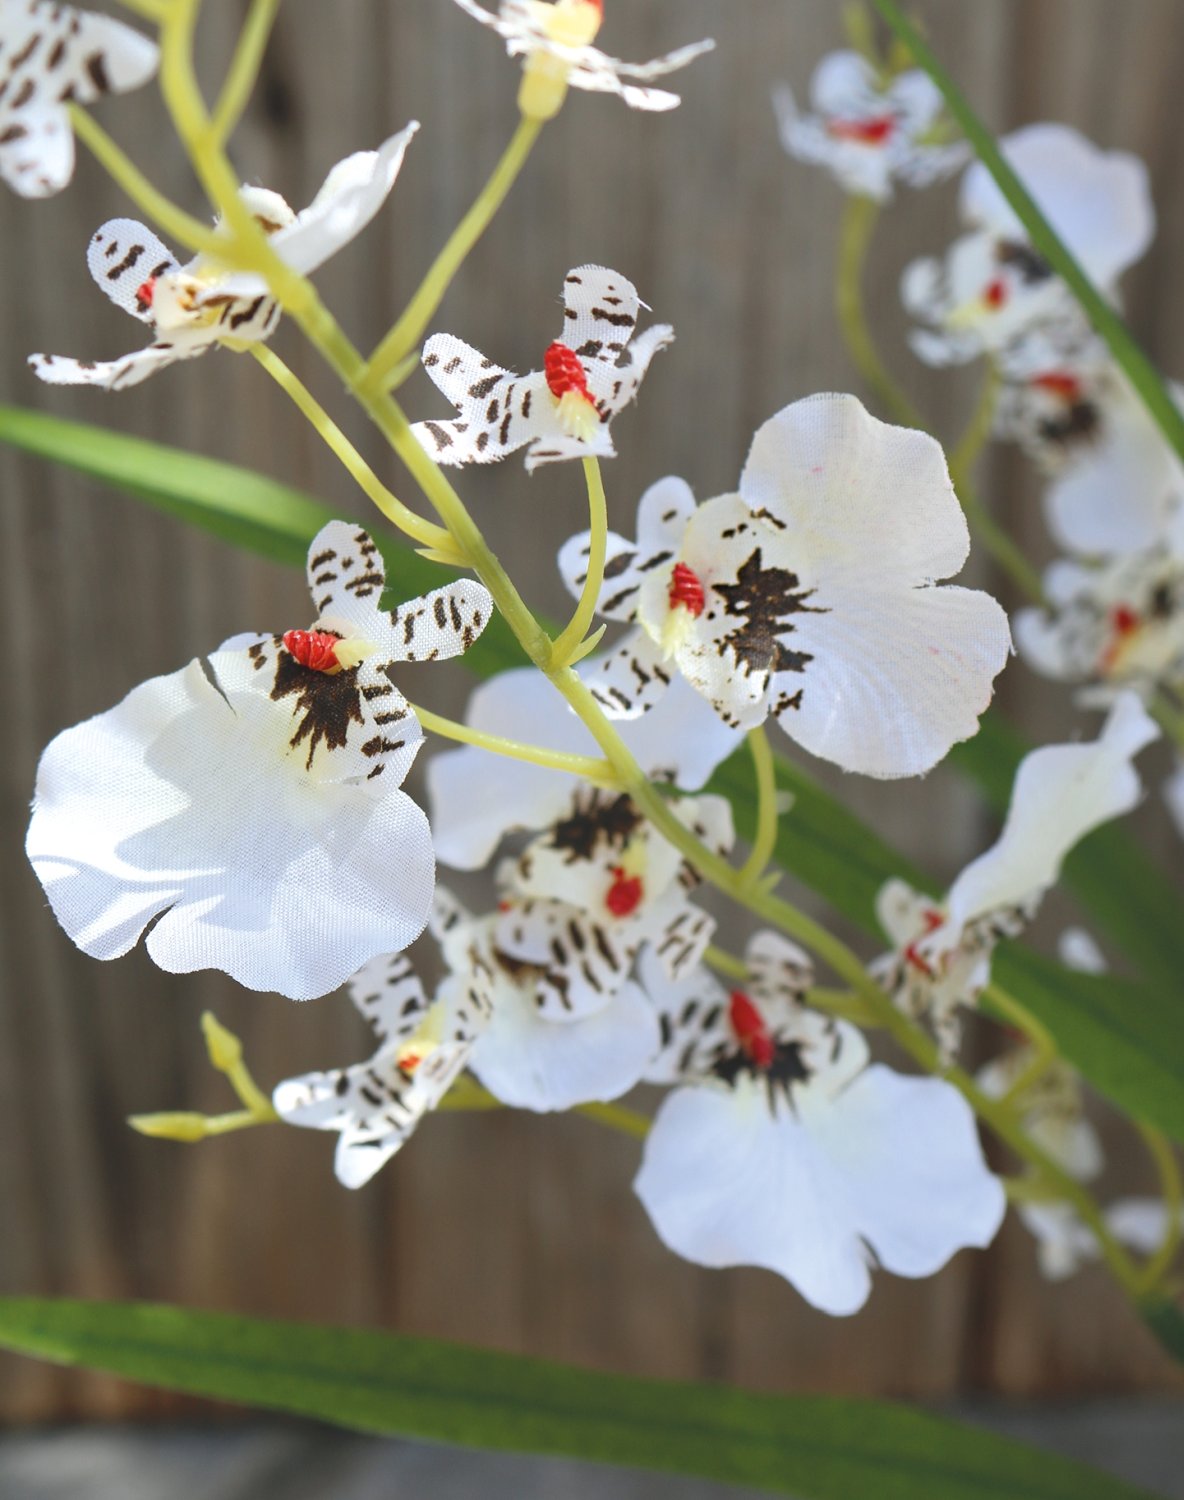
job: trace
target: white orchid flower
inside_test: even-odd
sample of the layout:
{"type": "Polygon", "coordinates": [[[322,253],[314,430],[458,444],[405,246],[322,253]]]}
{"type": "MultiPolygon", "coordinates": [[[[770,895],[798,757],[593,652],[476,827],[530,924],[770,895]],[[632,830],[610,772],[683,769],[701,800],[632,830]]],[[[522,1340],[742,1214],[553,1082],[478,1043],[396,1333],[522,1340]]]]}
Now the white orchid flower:
{"type": "Polygon", "coordinates": [[[1045,607],[1019,610],[1013,624],[1020,654],[1040,674],[1055,680],[1083,685],[1078,697],[1091,706],[1110,702],[1118,691],[1134,690],[1146,699],[1158,686],[1184,683],[1184,551],[1179,550],[1184,534],[1175,542],[1090,565],[1063,559],[1053,564],[1044,576],[1045,607]]]}
{"type": "Polygon", "coordinates": [[[1045,892],[1056,882],[1065,856],[1092,829],[1133,809],[1143,791],[1132,761],[1160,732],[1133,693],[1126,692],[1117,698],[1096,742],[1044,746],[1027,754],[1018,768],[1003,831],[994,845],[964,869],[941,902],[925,897],[900,880],[887,881],[877,897],[877,917],[895,949],[871,965],[873,974],[908,1014],[930,1018],[945,1056],[953,1056],[960,1036],[960,1007],[973,1005],[988,982],[992,954],[999,940],[1017,935],[1029,922],[1045,892]]]}
{"type": "Polygon", "coordinates": [[[870,1293],[872,1263],[909,1278],[932,1275],[959,1249],[989,1245],[1005,1214],[1005,1194],[983,1159],[971,1109],[953,1087],[936,1079],[905,1077],[868,1061],[867,1044],[853,1026],[805,1009],[799,1001],[810,981],[810,962],[793,944],[767,932],[754,939],[748,954],[754,983],[730,994],[704,970],[673,983],[648,953],[642,956],[641,981],[660,1012],[664,1047],[654,1076],[680,1082],[657,1112],[634,1187],[664,1244],[688,1260],[711,1267],[758,1265],[783,1275],[811,1305],[835,1316],[858,1311],[870,1293]]]}
{"type": "Polygon", "coordinates": [[[307,1074],[281,1082],[273,1092],[273,1105],[280,1117],[291,1125],[339,1132],[334,1171],[344,1186],[355,1189],[365,1184],[402,1147],[424,1115],[437,1106],[467,1064],[476,1040],[489,1018],[489,994],[482,986],[444,982],[435,1002],[430,1004],[408,958],[402,953],[375,958],[350,979],[348,988],[352,1001],[375,1032],[380,1048],[368,1061],[344,1068],[307,1074]]]}
{"type": "MultiPolygon", "coordinates": [[[[1067,1279],[1087,1264],[1101,1259],[1101,1251],[1095,1235],[1079,1217],[1071,1204],[1061,1201],[1023,1202],[1017,1205],[1018,1216],[1036,1240],[1040,1270],[1047,1280],[1056,1281],[1067,1279]]],[[[1165,1239],[1169,1222],[1166,1205],[1160,1200],[1148,1198],[1126,1198],[1117,1200],[1105,1210],[1103,1217],[1112,1236],[1128,1249],[1146,1256],[1153,1255],[1165,1239]]]]}
{"type": "MultiPolygon", "coordinates": [[[[630,718],[648,711],[679,671],[729,725],[750,730],[772,713],[789,735],[808,750],[849,770],[884,777],[921,774],[939,761],[953,744],[974,734],[1011,647],[1006,617],[994,599],[979,591],[933,584],[963,567],[970,538],[938,443],[923,433],[889,426],[872,417],[854,396],[824,395],[793,403],[759,428],[736,493],[697,506],[686,483],[665,479],[642,496],[636,544],[613,535],[598,609],[609,618],[638,623],[588,683],[611,717],[630,718]]],[[[587,534],[569,540],[559,557],[567,587],[579,595],[587,567],[587,534]]]]}
{"type": "MultiPolygon", "coordinates": [[[[518,830],[538,831],[562,816],[570,802],[575,779],[567,772],[495,754],[472,745],[433,755],[427,767],[429,810],[438,860],[457,869],[477,869],[488,863],[502,837],[518,830]]],[[[727,727],[687,685],[677,682],[649,715],[621,724],[622,737],[649,779],[671,783],[684,791],[698,791],[721,762],[737,747],[740,735],[727,727]]],[[[594,757],[600,753],[591,734],[544,675],[530,667],[503,672],[476,688],[470,698],[465,721],[474,730],[511,739],[521,738],[527,725],[531,740],[546,749],[594,757]]],[[[582,669],[595,672],[595,661],[582,669]]]]}
{"type": "MultiPolygon", "coordinates": [[[[44,354],[31,354],[29,364],[39,378],[51,384],[88,385],[115,391],[133,386],[174,363],[201,355],[221,343],[239,345],[268,339],[279,321],[279,309],[261,275],[231,270],[212,255],[201,253],[183,267],[153,232],[131,219],[114,219],[101,226],[90,242],[86,259],[93,279],[116,305],[152,328],[153,343],[115,361],[97,362],[44,354]]],[[[268,235],[272,250],[295,272],[310,274],[352,239],[373,219],[393,187],[408,143],[419,127],[414,121],[376,151],[357,153],[335,166],[310,206],[297,215],[277,193],[249,186],[240,190],[243,202],[268,235]]]]}
{"type": "Polygon", "coordinates": [[[938,143],[930,139],[942,113],[944,100],[925,72],[913,69],[889,77],[878,71],[868,59],[856,52],[842,49],[823,58],[813,74],[810,90],[813,115],[802,115],[788,86],[776,87],[773,97],[783,148],[798,160],[826,167],[847,192],[883,203],[892,199],[894,182],[922,188],[947,176],[966,163],[970,150],[966,142],[938,143]]]}
{"type": "Polygon", "coordinates": [[[663,57],[641,64],[630,64],[607,55],[592,45],[604,20],[604,0],[501,0],[496,14],[471,0],[457,0],[464,12],[505,39],[508,55],[526,58],[519,108],[527,118],[550,120],[561,108],[568,87],[620,96],[632,108],[661,112],[678,106],[680,97],[667,91],[646,86],[649,81],[682,68],[715,46],[711,39],[685,46],[663,57]]]}
{"type": "Polygon", "coordinates": [[[617,273],[601,266],[578,266],[564,278],[564,335],[545,350],[543,369],[519,378],[451,335],[433,335],[424,346],[423,367],[460,415],[453,421],[430,420],[414,424],[412,432],[440,465],[496,462],[527,446],[525,464],[529,471],[543,463],[587,457],[612,457],[615,453],[610,433],[610,421],[635,398],[654,354],[674,339],[669,325],[655,325],[634,338],[641,301],[633,284],[617,273]]]}
{"type": "MultiPolygon", "coordinates": [[[[575,793],[564,816],[529,842],[517,860],[505,862],[498,876],[503,908],[496,927],[496,947],[511,958],[546,969],[537,983],[538,1005],[547,1018],[575,1020],[603,1009],[626,980],[641,946],[651,943],[672,975],[683,973],[699,961],[715,929],[715,920],[687,899],[700,880],[680,853],[646,820],[627,795],[584,786],[575,793]]],[[[718,796],[700,796],[670,803],[672,813],[715,853],[727,853],[734,839],[730,803],[718,796]]]]}
{"type": "Polygon", "coordinates": [[[376,547],[364,530],[333,521],[312,542],[307,570],[316,616],[312,629],[232,638],[206,659],[137,687],[119,706],[57,736],[42,756],[26,849],[59,921],[80,949],[107,960],[128,952],[145,933],[148,955],[169,973],[219,968],[249,988],[309,999],[334,989],[371,958],[406,947],[426,925],[434,879],[434,859],[426,816],[399,788],[421,744],[423,730],[387,670],[397,663],[440,659],[463,652],[487,624],[493,604],[482,585],[462,580],[387,613],[379,608],[385,573],[376,547]]]}
{"type": "Polygon", "coordinates": [[[503,902],[497,914],[473,919],[447,892],[438,888],[436,928],[443,929],[443,954],[451,973],[450,983],[460,992],[479,991],[489,996],[489,1014],[467,1061],[478,1081],[505,1105],[540,1112],[565,1110],[583,1103],[617,1099],[639,1082],[659,1047],[658,1021],[653,1008],[637,984],[622,980],[594,1011],[570,1012],[555,1008],[551,998],[567,984],[564,958],[548,954],[531,963],[508,953],[499,945],[507,920],[513,918],[515,906],[503,902]]]}
{"type": "MultiPolygon", "coordinates": [[[[937,365],[968,361],[986,351],[1000,351],[1035,326],[1081,320],[1072,297],[1041,254],[1031,246],[1025,230],[984,166],[977,161],[968,169],[961,186],[960,208],[970,233],[955,243],[943,260],[919,260],[906,269],[901,290],[906,309],[933,328],[917,331],[911,342],[920,358],[937,365]]],[[[1118,277],[1144,254],[1155,235],[1155,218],[1146,169],[1139,159],[1125,152],[1102,152],[1078,132],[1060,124],[1034,124],[1001,139],[999,147],[1050,224],[1100,290],[1113,296],[1118,277]]]]}
{"type": "Polygon", "coordinates": [[[24,198],[42,198],[64,189],[74,173],[74,144],[67,104],[91,104],[109,92],[123,93],[141,86],[155,73],[160,55],[156,44],[134,29],[110,17],[81,10],[50,0],[0,0],[0,179],[24,198]]]}
{"type": "Polygon", "coordinates": [[[976,1082],[991,1099],[1009,1095],[1030,1138],[1071,1177],[1084,1183],[1100,1176],[1106,1162],[1097,1131],[1086,1116],[1080,1077],[1070,1065],[1057,1058],[1016,1095],[1011,1092],[1033,1060],[1033,1048],[1020,1045],[979,1069],[976,1082]]]}

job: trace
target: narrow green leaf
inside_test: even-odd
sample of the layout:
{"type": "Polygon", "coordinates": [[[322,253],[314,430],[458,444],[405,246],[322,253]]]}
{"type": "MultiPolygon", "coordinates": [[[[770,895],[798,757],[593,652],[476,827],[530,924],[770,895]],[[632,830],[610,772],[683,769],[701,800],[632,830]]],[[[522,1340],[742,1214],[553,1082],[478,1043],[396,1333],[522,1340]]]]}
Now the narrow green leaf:
{"type": "Polygon", "coordinates": [[[0,1343],[11,1350],[103,1370],[148,1384],[313,1417],[353,1429],[499,1450],[550,1454],[706,1477],[812,1500],[1003,1500],[1149,1500],[1144,1492],[1065,1460],[906,1408],[874,1401],[756,1395],[722,1387],[661,1382],[601,1374],[517,1356],[374,1332],[259,1321],[163,1306],[20,1300],[0,1301],[0,1343]]]}
{"type": "MultiPolygon", "coordinates": [[[[342,515],[295,489],[247,469],[157,443],[38,412],[0,405],[0,441],[29,453],[67,465],[236,545],[271,560],[303,569],[312,537],[329,521],[342,515]]],[[[402,599],[430,591],[457,576],[394,539],[385,527],[376,532],[394,588],[402,599]]],[[[523,654],[503,620],[497,615],[464,660],[483,676],[523,662],[523,654]]]]}
{"type": "Polygon", "coordinates": [[[1149,1299],[1140,1304],[1140,1312],[1145,1322],[1164,1348],[1180,1363],[1184,1365],[1184,1310],[1176,1303],[1161,1299],[1149,1299]]]}
{"type": "Polygon", "coordinates": [[[918,65],[930,76],[964,133],[1028,233],[1034,247],[1070,287],[1092,323],[1139,394],[1152,417],[1178,455],[1184,459],[1184,419],[1161,376],[1109,302],[1096,289],[1068,248],[1054,231],[1003,156],[991,132],[983,125],[954,81],[894,0],[871,0],[878,12],[918,65]]]}

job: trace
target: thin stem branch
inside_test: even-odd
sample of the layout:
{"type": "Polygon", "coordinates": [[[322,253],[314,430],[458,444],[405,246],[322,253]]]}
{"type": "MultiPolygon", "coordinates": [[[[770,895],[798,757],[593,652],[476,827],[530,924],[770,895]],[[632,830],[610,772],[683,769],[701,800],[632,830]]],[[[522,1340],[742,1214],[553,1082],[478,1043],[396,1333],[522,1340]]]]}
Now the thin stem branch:
{"type": "Polygon", "coordinates": [[[754,884],[765,871],[775,848],[778,828],[777,791],[774,761],[767,734],[762,725],[748,732],[747,740],[755,774],[757,797],[757,821],[750,855],[741,870],[741,879],[748,884],[754,884]]]}
{"type": "Polygon", "coordinates": [[[846,200],[840,231],[835,291],[837,316],[851,357],[859,373],[890,419],[906,426],[919,427],[923,425],[913,406],[898,388],[881,361],[870,334],[864,311],[862,281],[866,257],[880,213],[879,205],[872,198],[850,194],[846,200]]]}
{"type": "Polygon", "coordinates": [[[244,23],[220,94],[213,112],[212,127],[214,139],[220,144],[225,143],[233,133],[247,106],[257,79],[262,59],[282,0],[253,0],[244,23]]]}
{"type": "Polygon", "coordinates": [[[1174,1148],[1161,1132],[1145,1122],[1135,1121],[1136,1125],[1156,1165],[1165,1215],[1165,1232],[1163,1241],[1142,1270],[1141,1291],[1145,1294],[1156,1289],[1173,1266],[1184,1235],[1184,1190],[1179,1163],[1174,1148]]]}
{"type": "Polygon", "coordinates": [[[582,779],[604,785],[615,785],[615,773],[607,760],[551,750],[476,730],[412,704],[412,708],[424,729],[452,740],[475,746],[501,756],[568,773],[582,779]]]}
{"type": "Polygon", "coordinates": [[[256,343],[249,346],[251,354],[292,400],[363,491],[384,515],[401,531],[423,545],[436,550],[446,551],[452,547],[451,537],[445,529],[415,514],[384,485],[351,442],[288,366],[266,345],[256,343]]]}
{"type": "Polygon", "coordinates": [[[978,458],[992,435],[1001,382],[995,361],[989,361],[979,395],[965,430],[949,456],[949,468],[952,481],[957,491],[970,482],[978,458]]]}
{"type": "Polygon", "coordinates": [[[210,228],[188,214],[157,190],[94,118],[78,105],[72,104],[68,106],[75,135],[91,152],[99,163],[138,208],[179,245],[191,251],[214,249],[215,238],[210,228]]]}
{"type": "Polygon", "coordinates": [[[749,972],[747,963],[739,957],[729,953],[713,944],[708,946],[704,953],[704,961],[707,965],[725,978],[745,982],[749,980],[749,972]]]}
{"type": "Polygon", "coordinates": [[[577,658],[594,617],[604,579],[607,548],[607,504],[599,462],[594,455],[582,460],[589,501],[590,535],[588,567],[584,585],[575,611],[569,623],[553,644],[552,664],[557,670],[569,665],[577,658]]]}
{"type": "Polygon", "coordinates": [[[541,121],[522,118],[505,152],[478,197],[439,253],[405,310],[370,356],[361,383],[369,393],[376,394],[390,386],[389,377],[419,342],[457,272],[505,199],[528,157],[541,128],[541,121]]]}

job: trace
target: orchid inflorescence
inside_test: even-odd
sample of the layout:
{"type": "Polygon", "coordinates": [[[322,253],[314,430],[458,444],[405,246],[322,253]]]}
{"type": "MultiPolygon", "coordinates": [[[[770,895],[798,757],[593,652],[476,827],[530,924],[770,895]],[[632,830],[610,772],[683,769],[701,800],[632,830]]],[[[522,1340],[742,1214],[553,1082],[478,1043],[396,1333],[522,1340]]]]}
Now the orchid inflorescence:
{"type": "MultiPolygon", "coordinates": [[[[851,1314],[868,1298],[872,1266],[918,1278],[998,1233],[1009,1188],[982,1153],[976,1113],[1023,1159],[1022,1212],[1051,1275],[1098,1255],[1134,1283],[1130,1251],[1166,1262],[1179,1229],[1171,1199],[1099,1209],[1083,1186],[1101,1166],[1078,1076],[1023,1005],[991,980],[995,947],[1021,934],[1080,838],[1141,800],[1134,759],[1159,733],[1161,697],[1184,694],[1184,489],[1180,467],[1120,370],[978,163],[961,180],[962,235],[945,255],[909,267],[902,286],[919,356],[936,363],[989,359],[999,398],[990,422],[1049,475],[1048,518],[1068,557],[1013,624],[1022,654],[1109,712],[1095,738],[1033,750],[1021,760],[1001,836],[938,897],[895,878],[875,903],[883,940],[863,957],[775,893],[771,857],[784,807],[765,730],[770,718],[809,754],[863,777],[919,777],[975,733],[1012,649],[1008,615],[989,594],[957,583],[972,537],[940,443],[913,425],[887,425],[850,394],[818,394],[771,411],[736,464],[736,490],[700,500],[682,476],[654,477],[629,537],[610,530],[599,462],[615,455],[613,421],[639,398],[654,355],[674,340],[621,271],[578,262],[564,279],[559,334],[520,377],[445,331],[422,342],[422,366],[457,414],[406,421],[392,393],[464,255],[443,254],[409,311],[368,361],[349,343],[306,279],[381,213],[418,123],[334,166],[310,206],[297,214],[276,191],[240,185],[176,47],[165,45],[161,89],[215,210],[214,227],[168,213],[193,240],[184,265],[148,227],[123,217],[102,225],[85,252],[92,278],[153,335],[148,347],[111,362],[32,354],[41,380],[122,390],[215,346],[254,352],[358,477],[363,462],[265,342],[287,314],[318,349],[419,481],[438,521],[416,515],[369,474],[362,487],[428,554],[476,573],[410,599],[382,535],[340,519],[309,541],[307,613],[228,640],[52,741],[39,767],[27,851],[59,923],[85,953],[111,960],[138,944],[168,973],[218,968],[249,988],[309,1000],[344,986],[375,1037],[370,1058],[281,1081],[268,1102],[219,1028],[207,1032],[245,1106],[232,1127],[187,1114],[139,1117],[138,1129],[183,1140],[269,1120],[336,1133],[336,1176],[351,1189],[368,1182],[437,1107],[583,1111],[645,1139],[635,1189],[665,1244],[696,1263],[769,1267],[825,1312],[851,1314]],[[497,463],[523,451],[528,472],[551,464],[557,491],[579,461],[590,508],[557,559],[577,612],[555,637],[529,612],[443,469],[497,463]],[[464,654],[500,614],[530,661],[479,686],[461,726],[407,700],[431,662],[464,654]],[[733,806],[712,778],[747,737],[758,786],[751,854],[736,864],[733,806]],[[964,1018],[986,1002],[1021,1031],[976,1080],[956,1066],[964,1018]],[[760,920],[741,958],[717,944],[727,920],[702,900],[711,887],[760,920]],[[493,872],[482,904],[471,912],[436,879],[436,865],[493,872]],[[428,761],[426,814],[401,787],[433,734],[459,742],[428,761]],[[866,1031],[880,1027],[912,1056],[920,1076],[874,1061],[866,1031]],[[615,1103],[643,1082],[668,1090],[652,1121],[615,1103]],[[816,961],[845,987],[821,988],[816,961]]],[[[66,185],[72,120],[134,198],[137,178],[76,106],[147,80],[157,49],[140,31],[41,0],[0,0],[0,71],[7,66],[0,176],[28,196],[66,185]]],[[[783,89],[775,101],[785,147],[867,204],[953,175],[970,156],[925,74],[849,50],[821,63],[806,117],[783,89]]],[[[705,41],[645,65],[622,64],[592,46],[606,20],[602,0],[456,0],[524,62],[513,170],[574,85],[656,112],[680,102],[651,83],[710,49],[705,41]]],[[[1018,172],[1106,295],[1149,244],[1155,221],[1140,164],[1043,124],[1003,142],[1018,172]]],[[[171,39],[196,16],[197,0],[134,5],[171,39]]],[[[486,222],[506,192],[502,180],[473,209],[486,222]]]]}

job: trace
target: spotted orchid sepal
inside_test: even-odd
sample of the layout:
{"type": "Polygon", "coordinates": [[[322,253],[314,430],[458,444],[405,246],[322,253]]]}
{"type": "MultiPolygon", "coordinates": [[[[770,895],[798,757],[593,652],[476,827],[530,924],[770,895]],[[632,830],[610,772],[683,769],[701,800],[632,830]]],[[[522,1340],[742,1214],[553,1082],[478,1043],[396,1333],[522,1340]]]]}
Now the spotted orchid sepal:
{"type": "MultiPolygon", "coordinates": [[[[645,819],[628,795],[584,786],[571,796],[564,814],[527,844],[518,859],[505,861],[499,873],[501,908],[494,935],[499,952],[542,970],[535,985],[540,1010],[549,1020],[576,1020],[601,1011],[626,981],[641,947],[650,943],[673,975],[685,972],[699,961],[714,932],[715,920],[689,899],[700,880],[681,854],[645,819]]],[[[670,805],[675,816],[716,855],[728,852],[734,840],[730,803],[711,795],[680,799],[670,805]]]]}
{"type": "MultiPolygon", "coordinates": [[[[970,538],[938,443],[927,435],[878,422],[853,396],[819,395],[788,406],[758,429],[736,493],[697,506],[687,484],[675,478],[662,481],[642,496],[636,542],[610,535],[600,613],[637,624],[588,682],[610,717],[629,718],[648,712],[679,672],[734,729],[751,730],[771,713],[805,749],[855,772],[882,777],[922,774],[940,760],[953,744],[974,734],[1011,647],[1006,617],[996,601],[982,592],[935,583],[959,571],[967,558],[970,538]]],[[[570,590],[579,593],[587,565],[588,538],[571,539],[560,553],[560,569],[570,590]]]]}
{"type": "Polygon", "coordinates": [[[999,941],[1018,935],[1030,921],[1048,889],[1057,882],[1064,857],[1090,830],[1133,809],[1143,793],[1132,759],[1161,733],[1132,692],[1118,696],[1097,740],[1087,743],[1044,746],[1026,755],[1018,767],[1003,831],[994,845],[965,868],[940,902],[913,890],[901,879],[883,885],[875,902],[878,919],[894,950],[872,963],[870,970],[906,1013],[931,1023],[945,1057],[953,1057],[960,1040],[962,1008],[973,1006],[989,981],[992,955],[999,941]]]}
{"type": "MultiPolygon", "coordinates": [[[[87,263],[93,280],[117,306],[150,327],[154,340],[146,347],[114,361],[100,362],[36,353],[27,360],[36,375],[47,383],[117,390],[134,386],[172,364],[198,356],[219,345],[237,347],[268,340],[278,323],[281,312],[262,275],[234,270],[206,251],[183,265],[153,232],[131,218],[109,220],[95,233],[87,249],[87,263]]],[[[248,185],[240,191],[244,205],[266,233],[271,248],[292,271],[308,275],[351,240],[374,218],[394,185],[408,144],[419,127],[415,121],[376,150],[356,153],[335,166],[310,206],[296,214],[278,193],[248,185]]]]}
{"type": "MultiPolygon", "coordinates": [[[[574,781],[570,774],[467,746],[432,756],[427,769],[428,806],[439,861],[458,869],[479,869],[489,862],[503,837],[517,831],[539,831],[563,816],[570,803],[574,781]]],[[[728,728],[686,684],[677,681],[650,715],[621,724],[621,736],[649,779],[671,784],[686,792],[698,791],[739,742],[739,734],[728,728]]],[[[474,730],[511,739],[527,724],[545,749],[593,756],[598,747],[587,729],[547,679],[531,667],[499,673],[472,692],[465,721],[474,730]]],[[[582,674],[596,672],[595,661],[579,668],[582,674]]]]}
{"type": "Polygon", "coordinates": [[[589,457],[614,457],[610,421],[635,398],[655,353],[673,340],[673,329],[658,324],[635,336],[641,302],[634,285],[618,273],[596,265],[571,269],[564,281],[564,324],[562,335],[545,352],[542,370],[518,377],[451,335],[433,335],[424,346],[423,364],[432,381],[460,413],[454,421],[427,420],[413,425],[412,432],[438,463],[449,466],[496,462],[525,447],[528,472],[543,463],[589,457]]]}
{"type": "Polygon", "coordinates": [[[950,175],[966,162],[971,150],[966,142],[936,139],[944,106],[940,92],[926,74],[913,68],[890,76],[857,51],[845,50],[826,55],[815,69],[810,88],[813,114],[802,114],[788,85],[777,86],[773,98],[783,148],[798,160],[827,168],[846,192],[885,204],[893,197],[894,183],[923,188],[950,175]]]}
{"type": "MultiPolygon", "coordinates": [[[[1029,241],[1025,230],[984,166],[976,161],[962,178],[960,211],[970,233],[957,240],[943,259],[928,258],[912,263],[903,274],[902,295],[907,311],[930,327],[916,330],[910,341],[919,357],[935,366],[963,362],[987,352],[1004,351],[1035,327],[1083,329],[1083,316],[1067,288],[1029,241]]],[[[1129,153],[1101,151],[1075,130],[1058,124],[1033,124],[999,140],[1000,148],[1059,237],[1104,294],[1115,296],[1118,277],[1145,253],[1155,233],[1155,217],[1145,165],[1129,153]]]]}
{"type": "Polygon", "coordinates": [[[907,1078],[868,1062],[867,1044],[854,1026],[803,1007],[800,998],[811,978],[807,957],[780,935],[760,934],[748,950],[752,979],[731,993],[703,969],[672,982],[648,954],[642,956],[641,981],[661,1017],[663,1049],[652,1075],[678,1084],[656,1114],[634,1187],[664,1244],[688,1260],[710,1267],[754,1265],[782,1274],[811,1305],[835,1316],[858,1311],[870,1294],[872,1263],[911,1278],[935,1274],[959,1249],[990,1244],[1006,1211],[1002,1185],[986,1168],[970,1108],[952,1086],[935,1079],[907,1078]]]}
{"type": "Polygon", "coordinates": [[[467,1062],[480,1084],[505,1106],[548,1112],[619,1098],[639,1082],[659,1046],[658,1020],[646,996],[632,980],[624,979],[594,1009],[578,1014],[553,1008],[552,996],[566,984],[565,957],[551,952],[533,963],[505,951],[499,942],[514,903],[503,901],[495,914],[473,917],[446,891],[438,887],[434,923],[452,984],[464,993],[476,987],[489,993],[491,1011],[467,1062]]]}
{"type": "Polygon", "coordinates": [[[668,111],[681,103],[678,95],[648,86],[649,81],[678,70],[715,47],[711,39],[689,45],[647,63],[633,64],[613,58],[593,46],[605,16],[602,0],[501,0],[496,14],[471,0],[456,0],[468,15],[504,38],[508,55],[525,58],[524,76],[519,95],[519,109],[526,118],[546,122],[560,111],[569,86],[592,92],[616,94],[633,108],[651,111],[668,111]]]}
{"type": "Polygon", "coordinates": [[[58,735],[42,756],[26,848],[61,925],[85,953],[109,960],[129,951],[144,935],[149,956],[169,973],[219,968],[247,987],[305,999],[332,991],[372,957],[405,947],[424,929],[435,879],[429,823],[399,787],[423,741],[416,716],[387,673],[392,665],[456,656],[487,624],[493,605],[483,586],[463,580],[386,613],[379,604],[386,577],[376,546],[364,530],[333,521],[313,540],[308,570],[315,614],[309,630],[233,638],[205,659],[139,686],[117,707],[58,735]]]}
{"type": "Polygon", "coordinates": [[[348,987],[352,1001],[371,1027],[380,1046],[369,1060],[343,1068],[316,1072],[283,1081],[274,1089],[272,1102],[279,1119],[291,1125],[338,1132],[334,1172],[344,1187],[361,1188],[406,1142],[424,1116],[436,1108],[468,1064],[475,1045],[491,1018],[492,987],[476,975],[465,985],[446,979],[431,1002],[408,957],[403,953],[378,957],[353,976],[348,987]]]}
{"type": "Polygon", "coordinates": [[[74,144],[68,104],[91,104],[109,92],[126,92],[145,84],[156,71],[160,53],[155,43],[133,28],[108,16],[84,11],[49,0],[4,0],[0,11],[0,179],[25,198],[43,198],[64,189],[74,173],[74,144]]]}

